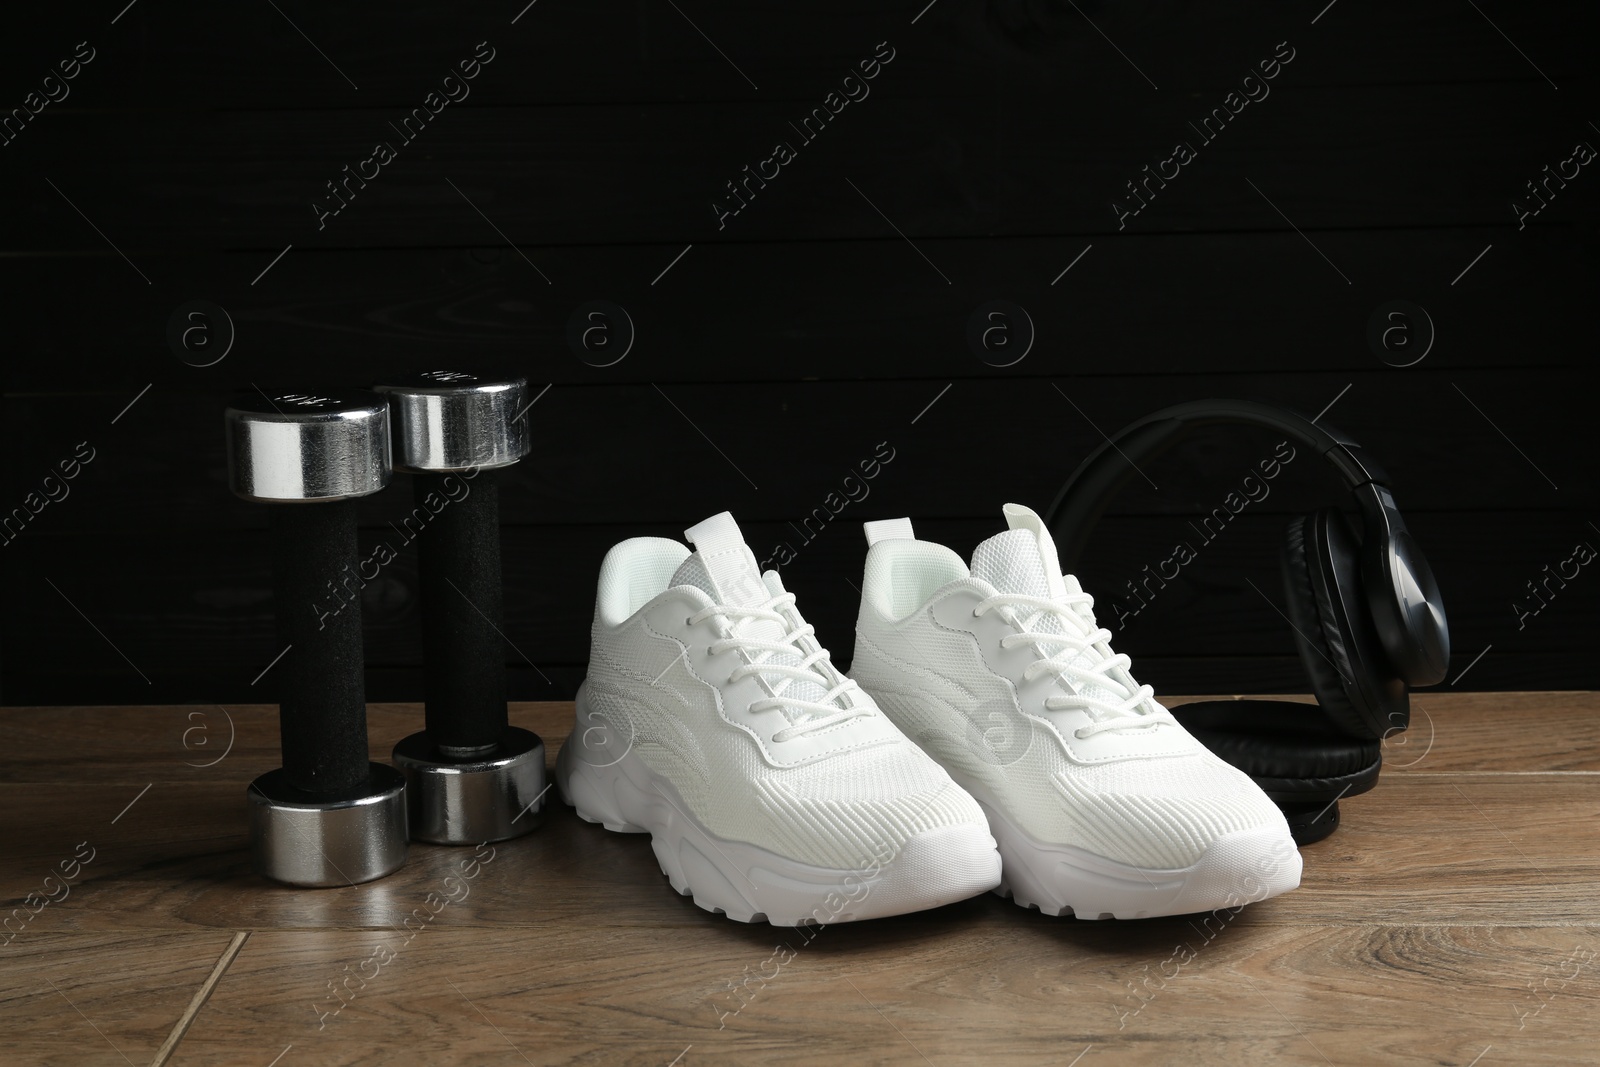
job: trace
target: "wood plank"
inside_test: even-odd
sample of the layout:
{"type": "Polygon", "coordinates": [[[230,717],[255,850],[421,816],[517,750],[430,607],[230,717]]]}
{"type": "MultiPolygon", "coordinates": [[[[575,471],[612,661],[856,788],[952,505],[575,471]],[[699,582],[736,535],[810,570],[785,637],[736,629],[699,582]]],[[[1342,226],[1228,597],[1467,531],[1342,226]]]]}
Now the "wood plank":
{"type": "MultiPolygon", "coordinates": [[[[540,384],[578,385],[884,378],[915,379],[1124,376],[1353,371],[1399,380],[1439,369],[1577,367],[1583,353],[1564,339],[1578,334],[1592,273],[1575,267],[1587,244],[1573,227],[1536,224],[1497,246],[1456,285],[1449,284],[1489,241],[1481,228],[1351,229],[1317,239],[1355,284],[1348,286],[1293,232],[1124,235],[1125,241],[1080,234],[917,241],[950,280],[948,287],[893,233],[865,240],[699,243],[656,285],[650,284],[683,248],[641,243],[581,247],[519,242],[548,284],[514,251],[495,244],[493,231],[461,232],[454,248],[334,251],[298,244],[258,285],[250,285],[281,250],[211,253],[197,250],[137,256],[147,287],[110,248],[70,257],[13,254],[0,261],[0,282],[18,301],[10,337],[19,357],[0,368],[0,385],[10,392],[107,392],[108,419],[152,380],[154,401],[171,392],[212,392],[256,382],[370,383],[372,376],[430,368],[445,337],[458,363],[515,368],[540,384]],[[1366,344],[1367,321],[1378,307],[1402,295],[1426,308],[1438,335],[1437,351],[1403,375],[1384,365],[1366,344]],[[996,296],[1021,304],[1033,322],[1038,341],[1022,363],[992,369],[968,346],[967,317],[996,296]],[[202,297],[226,309],[236,338],[224,361],[201,370],[183,363],[165,345],[169,320],[180,307],[202,297]],[[568,323],[582,304],[600,296],[626,308],[636,330],[632,349],[614,366],[590,367],[568,343],[568,323]],[[65,313],[61,295],[93,292],[97,315],[65,313]],[[1489,296],[1515,302],[1520,314],[1502,315],[1489,296]],[[118,349],[149,354],[137,362],[113,357],[118,349]]],[[[226,345],[215,322],[207,335],[226,345]]]]}
{"type": "MultiPolygon", "coordinates": [[[[1126,47],[1167,91],[1229,85],[1260,58],[1250,49],[1287,35],[1325,57],[1321,77],[1340,82],[1533,80],[1539,77],[1469,9],[1436,0],[1381,14],[1382,33],[1375,33],[1376,12],[1354,9],[1306,28],[1309,20],[1262,2],[1165,12],[1096,9],[1092,26],[1072,12],[1002,5],[994,10],[939,4],[911,26],[911,15],[841,3],[769,3],[758,13],[737,4],[706,2],[693,7],[694,23],[649,4],[553,5],[518,15],[407,4],[385,8],[386,21],[375,24],[368,4],[332,2],[295,13],[295,25],[267,10],[201,11],[188,19],[162,8],[133,12],[114,27],[86,28],[82,19],[52,10],[30,12],[30,32],[5,41],[0,53],[9,68],[46,71],[88,31],[101,48],[65,106],[125,107],[135,99],[163,108],[195,106],[194,87],[205,86],[204,105],[214,108],[323,107],[354,91],[338,74],[345,70],[369,106],[408,107],[486,36],[505,58],[486,68],[476,92],[461,105],[631,101],[669,94],[683,101],[735,99],[755,93],[737,70],[746,71],[766,98],[809,99],[887,36],[899,46],[901,66],[874,91],[890,95],[936,95],[996,77],[997,65],[1016,86],[1057,95],[1070,88],[1151,91],[1122,57],[1095,32],[1096,26],[1126,47]],[[294,31],[299,25],[338,66],[331,66],[294,31]],[[695,33],[701,25],[738,69],[695,33]],[[218,40],[247,41],[248,47],[210,48],[218,40]]],[[[1530,12],[1496,11],[1495,20],[1559,82],[1589,74],[1574,41],[1592,13],[1582,4],[1563,2],[1530,12]]]]}
{"type": "MultiPolygon", "coordinates": [[[[1187,127],[1213,105],[1188,97],[1177,109],[1156,92],[1131,94],[1117,108],[1038,107],[1016,118],[1003,152],[993,152],[995,104],[990,100],[866,101],[855,115],[846,110],[810,143],[791,131],[796,105],[732,102],[684,108],[672,103],[446,110],[408,141],[381,112],[363,109],[232,112],[225,123],[201,114],[65,112],[26,130],[31,172],[0,175],[0,190],[15,207],[11,240],[18,249],[103,252],[105,240],[37,173],[117,175],[114,193],[67,179],[60,189],[130,256],[178,249],[387,248],[486,241],[484,212],[509,241],[533,245],[778,239],[838,240],[889,236],[884,214],[911,239],[977,235],[1114,234],[1124,225],[1111,204],[1146,165],[1155,166],[1188,139],[1198,156],[1127,228],[1130,233],[1255,229],[1283,233],[1341,228],[1512,224],[1510,201],[1544,164],[1559,164],[1592,130],[1548,105],[1551,89],[1543,82],[1425,86],[1322,86],[1310,71],[1288,68],[1270,97],[1237,117],[1210,145],[1187,127]],[[796,157],[729,222],[713,206],[745,165],[758,166],[782,140],[796,157]],[[325,185],[372,156],[378,143],[390,144],[396,158],[335,201],[325,185]],[[322,199],[349,205],[328,219],[312,206],[322,199]]],[[[1540,221],[1593,221],[1594,197],[1559,199],[1540,221]]],[[[904,250],[895,267],[926,269],[904,250]]]]}
{"type": "MultiPolygon", "coordinates": [[[[103,785],[129,786],[134,792],[151,782],[174,786],[230,780],[246,782],[278,764],[279,741],[276,704],[219,705],[3,708],[0,718],[0,782],[66,786],[89,779],[103,785]],[[60,742],[69,731],[74,739],[70,746],[60,742]]],[[[371,703],[367,709],[372,759],[386,763],[396,741],[422,728],[422,705],[371,703]]],[[[571,701],[510,704],[511,722],[541,735],[552,750],[570,732],[574,713],[571,701]]]]}
{"type": "MultiPolygon", "coordinates": [[[[372,885],[308,894],[270,886],[251,873],[246,849],[244,786],[277,762],[272,708],[229,708],[238,735],[233,751],[213,767],[197,768],[199,744],[185,751],[179,727],[191,722],[221,732],[226,721],[212,710],[204,722],[187,718],[195,709],[171,708],[5,712],[7,749],[0,821],[16,864],[0,876],[0,899],[19,900],[37,881],[29,872],[88,838],[98,854],[68,898],[43,912],[28,933],[87,933],[111,929],[387,927],[410,909],[398,903],[422,896],[459,863],[462,850],[416,844],[403,871],[372,885]],[[58,752],[63,723],[79,723],[84,741],[70,753],[58,752]]],[[[1240,915],[1239,923],[1314,925],[1343,923],[1568,925],[1594,922],[1593,896],[1600,883],[1600,804],[1592,759],[1575,761],[1561,749],[1543,756],[1566,772],[1494,773],[1492,697],[1470,706],[1457,741],[1448,697],[1440,697],[1437,751],[1408,772],[1389,774],[1374,792],[1345,802],[1343,827],[1332,837],[1305,849],[1307,873],[1301,890],[1240,915]]],[[[489,880],[453,914],[465,925],[540,924],[605,912],[621,925],[696,925],[702,913],[667,890],[643,838],[605,833],[555,804],[539,832],[502,846],[495,863],[505,880],[489,880]],[[541,886],[537,913],[524,908],[529,883],[541,886]]],[[[1556,699],[1532,695],[1508,698],[1532,719],[1516,728],[1534,737],[1593,733],[1593,693],[1556,699]]],[[[372,708],[373,759],[385,760],[393,741],[421,724],[415,705],[372,708]]],[[[512,720],[541,732],[551,759],[571,725],[566,704],[517,705],[512,720]]],[[[1536,749],[1513,756],[1510,768],[1542,767],[1536,749]]],[[[1005,911],[1014,907],[997,899],[958,907],[1005,911]]]]}
{"type": "MultiPolygon", "coordinates": [[[[744,522],[801,523],[815,510],[856,497],[840,514],[848,520],[871,509],[929,519],[990,519],[1005,499],[1026,501],[1043,512],[1081,459],[1121,425],[1165,405],[1217,395],[1264,399],[1313,415],[1339,397],[1327,419],[1381,459],[1406,515],[1429,511],[1573,512],[1576,525],[1600,478],[1600,456],[1568,447],[1564,428],[1583,416],[1581,391],[1552,391],[1543,375],[1442,368],[1403,374],[1363,367],[1329,372],[1080,377],[1070,374],[964,380],[618,384],[610,387],[554,387],[531,409],[531,457],[502,474],[502,519],[507,525],[632,524],[641,529],[689,523],[728,507],[744,522]],[[974,448],[965,428],[1006,425],[1006,441],[974,448]],[[741,417],[720,422],[734,412],[759,412],[766,434],[751,433],[741,417]],[[767,447],[772,434],[782,434],[788,454],[767,447]]],[[[16,396],[4,432],[13,507],[86,442],[95,458],[67,488],[73,499],[41,508],[39,520],[7,530],[14,553],[40,534],[137,530],[203,533],[265,525],[265,511],[228,493],[221,415],[227,393],[147,393],[114,428],[108,424],[145,383],[110,396],[16,396]]],[[[1147,468],[1148,483],[1131,472],[1108,514],[1193,516],[1209,513],[1275,452],[1278,441],[1267,432],[1215,427],[1147,468]]],[[[1339,502],[1339,487],[1326,467],[1298,452],[1248,513],[1292,514],[1339,502]]],[[[401,522],[416,506],[408,480],[397,476],[391,490],[362,500],[363,523],[371,528],[401,522]]],[[[1148,530],[1166,540],[1184,527],[1175,522],[1148,530]]]]}
{"type": "MultiPolygon", "coordinates": [[[[121,534],[115,552],[101,552],[103,535],[76,534],[19,541],[7,549],[10,567],[2,587],[8,602],[29,607],[0,626],[10,657],[8,688],[12,701],[80,703],[95,691],[173,701],[256,700],[251,683],[277,654],[264,531],[228,531],[220,558],[217,535],[202,531],[121,534]]],[[[1097,598],[1102,619],[1146,679],[1168,691],[1192,675],[1146,670],[1145,662],[1174,658],[1294,656],[1293,635],[1281,613],[1284,603],[1277,559],[1285,516],[1244,512],[1175,579],[1139,604],[1125,586],[1170,556],[1186,520],[1106,519],[1079,574],[1097,598]],[[1195,611],[1204,611],[1208,626],[1194,627],[1195,611]]],[[[1585,629],[1599,588],[1577,577],[1539,612],[1521,618],[1513,603],[1531,608],[1524,585],[1568,557],[1586,528],[1569,516],[1546,516],[1538,525],[1511,513],[1444,512],[1413,515],[1412,531],[1427,551],[1444,590],[1454,638],[1452,679],[1470,667],[1473,687],[1513,686],[1519,680],[1589,689],[1600,685],[1585,629]],[[1521,656],[1540,656],[1523,674],[1500,674],[1521,656]]],[[[569,669],[560,688],[544,681],[552,668],[573,668],[587,662],[594,576],[606,551],[623,537],[650,534],[675,537],[687,523],[553,527],[504,530],[506,663],[520,669],[526,696],[570,697],[576,679],[569,669]]],[[[841,663],[850,660],[859,595],[853,585],[866,553],[849,517],[806,546],[787,523],[745,522],[742,528],[754,546],[799,543],[799,554],[780,571],[841,663]]],[[[404,551],[361,591],[368,663],[372,668],[415,668],[422,662],[415,552],[404,551]]],[[[992,519],[920,522],[922,535],[965,552],[998,527],[992,519]]],[[[1230,680],[1214,662],[1209,678],[1222,692],[1235,691],[1253,677],[1243,664],[1230,680]]],[[[1253,679],[1261,689],[1305,685],[1291,659],[1288,673],[1253,679]]],[[[368,555],[379,538],[404,549],[393,529],[367,531],[368,555]]]]}
{"type": "Polygon", "coordinates": [[[1088,1049],[1117,1063],[1342,1063],[1429,1060],[1465,1065],[1489,1044],[1520,1062],[1562,1064],[1580,1061],[1600,1035],[1593,980],[1559,981],[1573,952],[1593,952],[1593,927],[1223,927],[1209,939],[1184,920],[1112,925],[957,912],[937,925],[896,920],[824,929],[797,948],[798,934],[741,930],[726,922],[641,943],[637,931],[565,923],[495,932],[442,925],[406,940],[392,932],[274,932],[255,935],[191,1031],[174,1063],[208,1063],[245,1043],[270,1055],[286,1045],[322,1061],[377,1065],[401,1044],[427,1062],[652,1063],[813,1063],[823,1060],[881,1063],[1007,1062],[1064,1064],[1088,1049]],[[320,1017],[326,984],[366,961],[381,945],[397,953],[336,1016],[320,1017]],[[739,1004],[726,986],[760,970],[787,940],[786,965],[735,1015],[720,1015],[739,1004]],[[1533,1016],[1541,1002],[1525,988],[1549,975],[1560,993],[1533,1016]]]}
{"type": "Polygon", "coordinates": [[[0,1023],[7,1062],[42,1065],[119,1065],[150,1061],[231,939],[230,932],[198,930],[179,932],[146,929],[124,933],[113,928],[89,934],[46,933],[30,928],[0,949],[0,1023]]]}
{"type": "MultiPolygon", "coordinates": [[[[10,873],[54,857],[64,842],[89,832],[99,850],[66,899],[47,907],[0,956],[0,1012],[12,1047],[32,1063],[118,1062],[121,1057],[39,981],[50,977],[124,1053],[146,1056],[164,1036],[236,929],[254,931],[177,1048],[171,1063],[267,1062],[282,1052],[316,1062],[387,1063],[398,1046],[429,1062],[685,1062],[952,1062],[983,1056],[1021,1063],[1065,1063],[1085,1049],[1133,1063],[1438,1061],[1465,1065],[1488,1049],[1522,1063],[1577,1063],[1600,1036],[1593,971],[1600,938],[1594,693],[1427,696],[1440,728],[1427,758],[1347,803],[1343,827],[1307,850],[1303,888],[1230,917],[1096,924],[1042,917],[990,896],[924,914],[798,933],[710,917],[666,889],[642,837],[604,833],[558,806],[535,835],[500,845],[453,901],[413,934],[399,923],[441,888],[472,850],[416,846],[401,873],[367,886],[312,892],[269,887],[244,870],[242,779],[272,760],[271,708],[234,707],[235,747],[212,769],[183,768],[171,735],[192,708],[5,709],[0,726],[0,830],[16,862],[0,872],[0,899],[15,903],[26,881],[10,873]],[[82,752],[79,764],[58,749],[68,736],[82,752]],[[328,987],[349,977],[341,1009],[328,987]],[[112,818],[152,778],[150,792],[112,818]]],[[[556,744],[569,727],[570,704],[517,705],[513,718],[556,744]]],[[[374,751],[417,723],[415,705],[373,708],[374,751]]]]}

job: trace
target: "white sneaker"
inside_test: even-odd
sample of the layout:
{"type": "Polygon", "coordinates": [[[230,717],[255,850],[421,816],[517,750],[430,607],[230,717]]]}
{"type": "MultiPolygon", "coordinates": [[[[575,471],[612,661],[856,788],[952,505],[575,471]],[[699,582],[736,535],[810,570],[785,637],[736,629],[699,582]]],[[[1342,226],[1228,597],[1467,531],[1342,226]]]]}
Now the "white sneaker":
{"type": "Polygon", "coordinates": [[[557,758],[557,782],[581,818],[620,832],[649,832],[658,862],[673,887],[703,908],[742,921],[787,926],[860,920],[927,909],[981,894],[999,885],[1002,864],[983,812],[943,769],[907,739],[858,686],[833,666],[773,570],[761,575],[730,514],[724,512],[686,531],[698,551],[659,537],[629,539],[610,550],[601,569],[587,678],[577,696],[576,727],[557,758]]]}
{"type": "Polygon", "coordinates": [[[1051,536],[1037,515],[1025,507],[1006,505],[1009,529],[977,546],[970,571],[951,549],[914,539],[909,519],[867,523],[868,554],[851,676],[984,807],[1004,860],[1004,880],[996,892],[1044,912],[1090,919],[1147,917],[1232,908],[1297,887],[1302,864],[1283,814],[1248,777],[1205,749],[1128,673],[1129,657],[1111,652],[1108,631],[1095,625],[1091,598],[1074,577],[1062,575],[1051,536]]]}

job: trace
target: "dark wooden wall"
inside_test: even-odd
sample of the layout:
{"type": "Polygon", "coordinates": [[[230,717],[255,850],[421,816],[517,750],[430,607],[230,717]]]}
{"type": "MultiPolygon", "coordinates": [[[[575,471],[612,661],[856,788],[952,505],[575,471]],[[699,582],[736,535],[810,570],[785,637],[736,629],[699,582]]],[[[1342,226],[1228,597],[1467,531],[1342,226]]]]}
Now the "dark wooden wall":
{"type": "MultiPolygon", "coordinates": [[[[1462,688],[1594,688],[1600,574],[1583,567],[1534,614],[1526,586],[1599,539],[1593,385],[1598,166],[1544,187],[1548,205],[1518,225],[1527,184],[1599,140],[1592,5],[1446,1],[1175,4],[983,0],[748,5],[709,0],[463,4],[183,4],[111,2],[29,14],[0,41],[0,108],[16,107],[86,40],[95,57],[0,149],[8,342],[3,364],[4,512],[23,506],[62,460],[94,455],[0,550],[0,698],[9,703],[243,701],[271,695],[250,683],[274,655],[263,512],[228,495],[219,412],[232,389],[368,385],[388,373],[440,367],[515,367],[534,383],[534,455],[504,478],[507,660],[517,698],[567,696],[582,675],[597,564],[612,542],[636,534],[674,535],[709,513],[731,508],[764,559],[783,541],[796,552],[783,574],[827,643],[847,661],[863,550],[859,521],[902,514],[964,553],[999,526],[1004,501],[1043,506],[1103,432],[1161,405],[1218,394],[1265,398],[1324,415],[1380,457],[1446,591],[1462,688]],[[991,299],[1024,307],[1037,336],[1019,363],[993,367],[968,345],[969,316],[991,299]],[[568,344],[573,312],[594,299],[624,307],[636,333],[625,358],[602,368],[568,344]],[[1259,65],[1291,48],[1294,57],[1209,145],[1191,130],[1259,65]],[[409,144],[393,128],[485,41],[494,55],[409,144]],[[1395,299],[1424,307],[1435,332],[1425,359],[1421,321],[1399,353],[1368,345],[1368,319],[1395,299]],[[1120,228],[1112,201],[1186,139],[1198,156],[1120,228]],[[885,47],[894,57],[810,144],[791,128],[885,47]],[[795,530],[863,460],[889,448],[894,458],[809,543],[795,530]],[[382,140],[397,156],[320,227],[315,203],[382,140]],[[784,140],[797,156],[720,227],[714,203],[784,140]],[[197,300],[214,309],[187,349],[168,340],[174,313],[197,300]]],[[[1288,516],[1336,500],[1330,480],[1307,459],[1294,463],[1118,635],[1142,676],[1167,692],[1304,689],[1281,605],[1275,552],[1288,516]]],[[[1260,433],[1213,433],[1153,465],[1116,501],[1079,573],[1103,602],[1156,563],[1273,448],[1260,433]]],[[[418,605],[413,553],[405,552],[364,592],[372,698],[419,697],[418,605]]],[[[411,506],[404,479],[362,507],[369,547],[411,506]]]]}

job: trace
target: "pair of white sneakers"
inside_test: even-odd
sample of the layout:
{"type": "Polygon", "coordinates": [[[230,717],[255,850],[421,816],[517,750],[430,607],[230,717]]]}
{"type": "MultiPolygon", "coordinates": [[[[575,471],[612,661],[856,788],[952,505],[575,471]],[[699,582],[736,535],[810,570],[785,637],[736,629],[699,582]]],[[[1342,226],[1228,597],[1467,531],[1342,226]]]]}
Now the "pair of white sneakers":
{"type": "Polygon", "coordinates": [[[1232,909],[1297,887],[1302,865],[1283,815],[1249,778],[1207,751],[1128,673],[1129,658],[1113,653],[1076,578],[1062,575],[1050,534],[1034,511],[1007,504],[1008,529],[977,546],[970,568],[949,548],[915,539],[909,519],[871,522],[854,661],[849,677],[833,665],[774,570],[761,574],[731,515],[722,512],[685,532],[695,551],[667,538],[634,538],[613,547],[601,567],[587,679],[577,695],[575,729],[557,757],[557,783],[580,817],[615,831],[651,833],[653,850],[671,885],[706,910],[782,926],[862,920],[931,908],[992,891],[1051,915],[1132,918],[1232,909]]]}

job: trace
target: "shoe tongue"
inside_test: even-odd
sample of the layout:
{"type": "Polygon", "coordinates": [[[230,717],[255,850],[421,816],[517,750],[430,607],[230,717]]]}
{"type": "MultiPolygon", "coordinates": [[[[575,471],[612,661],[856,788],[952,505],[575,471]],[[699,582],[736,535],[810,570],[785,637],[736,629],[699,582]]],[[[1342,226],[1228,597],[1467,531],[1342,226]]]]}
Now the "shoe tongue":
{"type": "MultiPolygon", "coordinates": [[[[685,536],[697,549],[682,562],[669,582],[671,586],[686,585],[700,588],[716,605],[738,607],[759,607],[777,595],[762,578],[754,555],[745,542],[731,514],[724,512],[685,530],[685,536]]],[[[819,675],[817,680],[772,676],[767,682],[783,696],[804,701],[821,702],[829,690],[819,675]]],[[[761,641],[780,642],[787,633],[786,625],[770,620],[749,618],[735,621],[738,636],[761,641]]],[[[799,653],[755,653],[759,661],[775,665],[794,666],[802,662],[799,653]]]]}
{"type": "Polygon", "coordinates": [[[1034,533],[1024,529],[1011,529],[985,540],[974,550],[970,572],[973,578],[981,579],[1003,593],[1049,598],[1051,593],[1048,573],[1034,533]]]}
{"type": "Polygon", "coordinates": [[[700,589],[715,603],[721,603],[721,598],[699,553],[693,553],[686,558],[670,579],[669,586],[690,586],[700,589]]]}
{"type": "Polygon", "coordinates": [[[773,595],[762,580],[754,555],[746,544],[730,512],[723,512],[688,529],[684,536],[698,549],[680,567],[671,584],[690,584],[701,588],[720,606],[757,607],[771,599],[773,595]]]}
{"type": "Polygon", "coordinates": [[[971,569],[972,576],[986,581],[1000,592],[1056,599],[1063,597],[1067,591],[1051,535],[1038,515],[1030,509],[1019,505],[1006,504],[1004,510],[1010,529],[983,542],[974,552],[971,569]]]}
{"type": "MultiPolygon", "coordinates": [[[[1074,578],[1062,576],[1053,540],[1039,517],[1029,508],[1007,503],[1004,510],[1011,528],[984,541],[975,549],[970,570],[972,577],[985,581],[1000,593],[1030,596],[1059,601],[1070,592],[1078,592],[1082,589],[1074,578]]],[[[1059,684],[1090,698],[1114,702],[1124,699],[1124,694],[1101,685],[1075,683],[1063,677],[1059,684]]],[[[1059,613],[1041,613],[1028,628],[1041,633],[1068,635],[1069,628],[1059,613]]],[[[1097,651],[1087,647],[1067,660],[1075,666],[1092,667],[1102,659],[1097,651]]],[[[1087,608],[1075,605],[1073,611],[1087,629],[1094,626],[1092,615],[1087,608]]],[[[1017,614],[1025,621],[1031,612],[1018,608],[1017,614]]]]}

